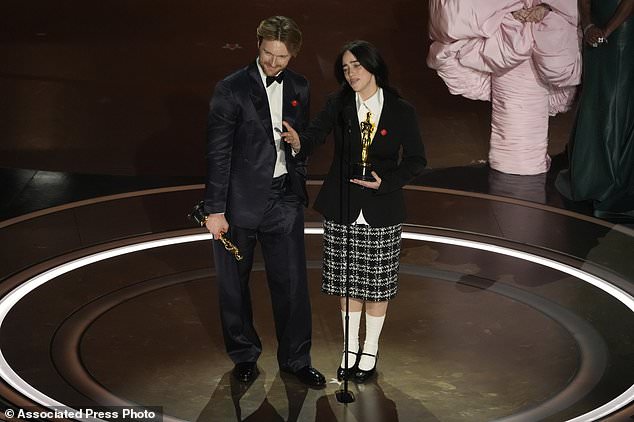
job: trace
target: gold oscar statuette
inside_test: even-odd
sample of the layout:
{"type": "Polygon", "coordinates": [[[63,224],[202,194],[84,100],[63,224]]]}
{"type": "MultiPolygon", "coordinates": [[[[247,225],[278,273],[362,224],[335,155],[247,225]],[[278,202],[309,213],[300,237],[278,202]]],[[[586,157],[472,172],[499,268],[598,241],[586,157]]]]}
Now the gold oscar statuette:
{"type": "Polygon", "coordinates": [[[239,261],[243,259],[243,257],[240,253],[239,249],[226,237],[224,233],[222,233],[219,239],[223,245],[226,250],[232,254],[237,261],[239,261]]]}
{"type": "Polygon", "coordinates": [[[372,113],[368,112],[365,120],[360,123],[361,139],[362,144],[361,157],[361,161],[353,164],[352,178],[369,181],[375,181],[374,177],[371,175],[372,167],[371,163],[368,162],[368,150],[372,142],[372,136],[377,126],[372,121],[372,113]]]}

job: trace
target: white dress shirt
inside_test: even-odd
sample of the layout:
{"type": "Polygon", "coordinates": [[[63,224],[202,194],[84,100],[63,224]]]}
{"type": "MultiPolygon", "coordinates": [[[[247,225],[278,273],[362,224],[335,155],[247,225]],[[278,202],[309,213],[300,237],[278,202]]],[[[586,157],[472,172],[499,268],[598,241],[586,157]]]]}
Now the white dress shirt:
{"type": "Polygon", "coordinates": [[[283,80],[281,83],[273,82],[268,88],[266,85],[266,75],[261,68],[258,57],[257,65],[262,81],[267,93],[273,131],[273,137],[275,144],[277,155],[273,177],[278,177],[287,173],[285,156],[285,152],[282,147],[280,134],[274,129],[277,128],[283,132],[285,130],[282,124],[283,116],[282,117],[283,107],[283,80]]]}
{"type": "MultiPolygon", "coordinates": [[[[359,124],[366,120],[367,112],[373,113],[371,118],[373,123],[378,126],[383,106],[384,98],[382,88],[379,87],[377,91],[371,97],[364,101],[357,92],[355,96],[359,124]]],[[[376,133],[376,127],[372,135],[373,140],[376,133]]]]}

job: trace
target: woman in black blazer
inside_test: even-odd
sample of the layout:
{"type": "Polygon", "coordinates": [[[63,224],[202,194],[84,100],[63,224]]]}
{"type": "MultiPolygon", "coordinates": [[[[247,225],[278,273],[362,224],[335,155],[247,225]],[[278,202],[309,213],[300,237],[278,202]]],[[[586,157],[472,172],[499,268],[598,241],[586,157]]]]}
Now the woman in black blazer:
{"type": "Polygon", "coordinates": [[[366,41],[354,41],[344,46],[335,63],[335,75],[342,89],[330,96],[324,108],[305,130],[299,134],[285,122],[286,130],[282,136],[299,156],[307,156],[333,132],[335,144],[334,159],[314,206],[324,217],[324,260],[322,292],[341,297],[341,309],[345,332],[346,293],[349,297],[349,337],[347,346],[344,338],[344,355],[337,373],[338,380],[345,378],[363,382],[375,374],[378,343],[389,300],[396,296],[401,236],[401,224],[405,218],[405,207],[402,187],[423,171],[426,164],[416,113],[412,106],[401,98],[389,84],[387,66],[375,47],[366,41]],[[355,163],[361,162],[362,142],[361,123],[372,127],[367,157],[375,180],[361,180],[354,177],[355,163]],[[359,326],[364,302],[366,311],[366,334],[362,354],[359,348],[359,326]]]}

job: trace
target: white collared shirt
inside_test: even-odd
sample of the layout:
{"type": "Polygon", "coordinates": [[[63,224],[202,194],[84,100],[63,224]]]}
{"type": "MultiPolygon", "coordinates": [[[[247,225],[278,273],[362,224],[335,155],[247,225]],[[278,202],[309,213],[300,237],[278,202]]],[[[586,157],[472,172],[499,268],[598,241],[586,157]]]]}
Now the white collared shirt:
{"type": "Polygon", "coordinates": [[[375,130],[372,134],[372,140],[378,128],[378,124],[381,114],[384,100],[382,88],[379,87],[373,96],[364,101],[357,92],[355,96],[358,119],[359,124],[366,120],[367,112],[372,112],[372,122],[376,125],[375,130]]]}
{"type": "Polygon", "coordinates": [[[281,83],[273,82],[268,88],[266,85],[266,75],[261,68],[258,57],[256,61],[257,65],[263,84],[266,89],[273,131],[273,137],[277,155],[273,177],[277,177],[287,173],[285,156],[285,152],[282,147],[280,134],[274,129],[277,128],[283,132],[285,130],[282,124],[283,116],[283,80],[281,83]]]}
{"type": "MultiPolygon", "coordinates": [[[[357,91],[355,96],[358,120],[359,124],[366,120],[368,111],[372,113],[371,120],[375,125],[375,129],[372,134],[371,138],[373,139],[378,129],[378,125],[382,110],[384,100],[382,88],[379,87],[376,93],[366,100],[363,100],[357,91]]],[[[358,217],[353,224],[360,224],[369,225],[365,219],[363,214],[363,210],[361,210],[358,217]]]]}

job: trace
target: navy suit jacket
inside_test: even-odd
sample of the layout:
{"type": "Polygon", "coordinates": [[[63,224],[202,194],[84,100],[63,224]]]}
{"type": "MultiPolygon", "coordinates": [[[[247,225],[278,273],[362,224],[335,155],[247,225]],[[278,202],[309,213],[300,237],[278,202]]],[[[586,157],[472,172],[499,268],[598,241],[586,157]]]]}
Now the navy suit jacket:
{"type": "Polygon", "coordinates": [[[301,147],[299,158],[309,155],[317,145],[323,143],[330,132],[334,132],[334,158],[325,181],[313,207],[327,218],[338,223],[349,224],[355,221],[361,209],[367,222],[374,227],[383,227],[402,223],[406,218],[404,197],[401,188],[422,172],[426,164],[425,155],[415,110],[409,103],[390,91],[384,89],[384,104],[373,141],[368,149],[368,159],[374,170],[382,180],[379,190],[366,189],[349,182],[351,164],[360,161],[362,145],[354,92],[341,92],[330,96],[324,108],[315,118],[307,129],[300,133],[301,147]]]}
{"type": "MultiPolygon", "coordinates": [[[[248,66],[228,76],[216,85],[210,104],[207,129],[207,176],[204,202],[206,213],[224,213],[230,224],[246,228],[257,228],[261,221],[270,192],[276,158],[276,152],[267,94],[255,61],[248,66]]],[[[296,72],[286,68],[283,85],[283,119],[301,130],[307,125],[310,99],[308,81],[296,72]]],[[[305,185],[306,175],[306,164],[304,159],[292,157],[290,145],[284,142],[289,187],[306,206],[307,196],[305,185]]]]}

